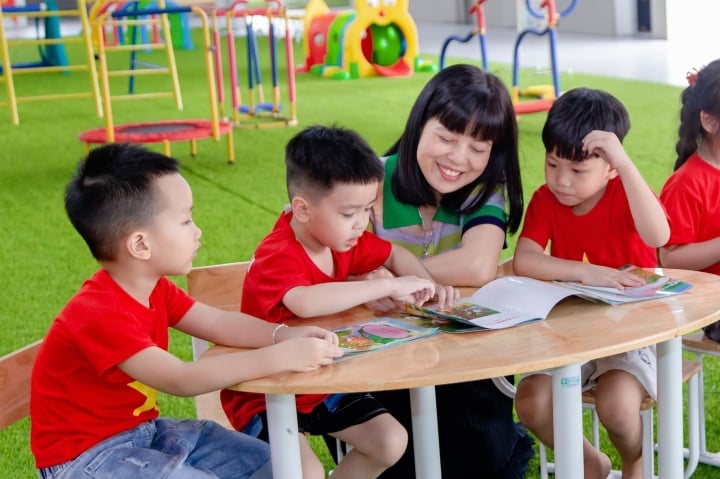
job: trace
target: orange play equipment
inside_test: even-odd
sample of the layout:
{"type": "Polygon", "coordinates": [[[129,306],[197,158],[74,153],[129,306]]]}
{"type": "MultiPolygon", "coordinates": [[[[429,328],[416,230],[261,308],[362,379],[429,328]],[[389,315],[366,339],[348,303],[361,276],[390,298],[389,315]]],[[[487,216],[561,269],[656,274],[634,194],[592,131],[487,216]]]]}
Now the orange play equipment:
{"type": "Polygon", "coordinates": [[[417,28],[408,10],[408,0],[354,0],[354,10],[331,11],[323,0],[310,0],[305,9],[303,42],[305,53],[305,62],[298,71],[309,71],[327,78],[344,79],[377,76],[409,76],[415,71],[436,71],[438,66],[421,60],[418,56],[417,28]]]}

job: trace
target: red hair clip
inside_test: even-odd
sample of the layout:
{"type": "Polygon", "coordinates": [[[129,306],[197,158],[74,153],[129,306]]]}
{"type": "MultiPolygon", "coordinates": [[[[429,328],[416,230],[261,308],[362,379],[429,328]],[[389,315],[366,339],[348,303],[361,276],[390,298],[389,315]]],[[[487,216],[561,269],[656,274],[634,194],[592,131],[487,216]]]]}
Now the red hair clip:
{"type": "Polygon", "coordinates": [[[687,80],[689,85],[692,86],[696,83],[699,72],[702,68],[702,67],[699,69],[692,69],[691,71],[687,72],[686,77],[687,80]]]}

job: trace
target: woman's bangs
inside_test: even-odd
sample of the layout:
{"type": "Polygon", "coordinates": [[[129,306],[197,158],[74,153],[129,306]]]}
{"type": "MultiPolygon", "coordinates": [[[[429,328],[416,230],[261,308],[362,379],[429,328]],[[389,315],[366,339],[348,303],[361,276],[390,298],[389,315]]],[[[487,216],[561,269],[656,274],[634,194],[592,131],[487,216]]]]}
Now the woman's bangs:
{"type": "Polygon", "coordinates": [[[475,108],[469,108],[470,102],[463,105],[456,103],[451,103],[446,105],[438,111],[437,119],[444,127],[453,132],[459,134],[466,134],[474,138],[479,141],[491,141],[496,142],[501,139],[506,128],[506,119],[504,113],[491,108],[485,108],[489,105],[479,105],[475,108]]]}

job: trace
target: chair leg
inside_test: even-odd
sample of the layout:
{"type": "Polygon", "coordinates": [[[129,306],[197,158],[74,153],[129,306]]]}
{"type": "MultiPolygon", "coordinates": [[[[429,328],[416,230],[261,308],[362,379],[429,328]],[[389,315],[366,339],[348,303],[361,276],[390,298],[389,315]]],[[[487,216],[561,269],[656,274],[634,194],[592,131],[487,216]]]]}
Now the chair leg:
{"type": "MultiPolygon", "coordinates": [[[[699,455],[698,462],[705,464],[720,467],[720,451],[714,452],[707,451],[706,423],[704,393],[703,352],[692,349],[684,348],[688,351],[692,352],[695,356],[695,360],[699,362],[701,366],[697,378],[698,384],[695,390],[697,393],[697,423],[699,448],[698,446],[699,455]]],[[[685,451],[685,457],[689,457],[689,451],[685,451]]]]}
{"type": "Polygon", "coordinates": [[[595,409],[594,405],[584,405],[584,407],[591,409],[592,413],[591,412],[592,424],[592,443],[594,447],[598,450],[600,450],[600,445],[599,424],[599,420],[596,409],[595,409]]]}
{"type": "Polygon", "coordinates": [[[704,423],[700,423],[700,417],[704,409],[700,407],[701,400],[702,366],[700,371],[689,379],[688,384],[688,403],[687,407],[688,413],[688,452],[687,456],[688,460],[684,473],[684,479],[691,477],[698,465],[700,454],[700,430],[704,428],[704,423]]]}
{"type": "Polygon", "coordinates": [[[654,435],[653,408],[640,411],[642,427],[642,456],[643,478],[646,479],[652,479],[655,477],[654,472],[654,435]]]}
{"type": "Polygon", "coordinates": [[[546,448],[542,442],[538,441],[539,445],[539,453],[540,459],[539,457],[540,467],[540,479],[548,479],[549,465],[547,459],[547,452],[546,448]]]}

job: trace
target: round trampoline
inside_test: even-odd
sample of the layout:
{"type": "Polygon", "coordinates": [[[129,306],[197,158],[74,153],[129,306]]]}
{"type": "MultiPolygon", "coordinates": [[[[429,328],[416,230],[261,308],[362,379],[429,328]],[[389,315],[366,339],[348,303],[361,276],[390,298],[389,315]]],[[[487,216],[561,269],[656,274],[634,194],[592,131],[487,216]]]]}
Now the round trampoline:
{"type": "MultiPolygon", "coordinates": [[[[195,119],[193,120],[174,120],[136,123],[114,126],[114,139],[108,140],[108,135],[105,127],[84,131],[79,135],[79,139],[88,145],[95,144],[103,144],[112,141],[117,142],[140,143],[165,143],[165,154],[170,155],[169,142],[191,141],[191,152],[194,157],[196,153],[195,140],[215,137],[212,120],[195,119]]],[[[233,163],[234,157],[232,143],[232,124],[220,121],[218,125],[218,136],[228,135],[228,161],[233,163]]]]}
{"type": "MultiPolygon", "coordinates": [[[[217,85],[213,67],[213,59],[207,14],[203,9],[197,6],[179,6],[160,8],[150,6],[141,10],[142,15],[153,18],[152,26],[157,27],[162,34],[164,41],[151,44],[138,44],[115,46],[99,41],[97,45],[98,70],[105,116],[105,126],[79,133],[79,140],[85,143],[88,151],[91,145],[117,142],[141,144],[162,143],[166,155],[171,156],[171,142],[188,141],[190,144],[190,152],[194,157],[197,152],[197,140],[211,138],[218,142],[224,134],[227,138],[228,162],[233,164],[234,156],[232,123],[220,119],[217,85]],[[169,14],[194,13],[201,21],[204,45],[204,58],[208,95],[209,119],[175,119],[128,123],[121,125],[114,125],[112,105],[114,101],[174,97],[177,109],[182,110],[182,102],[179,91],[179,82],[167,18],[169,14]],[[155,50],[164,50],[168,57],[167,64],[162,73],[169,75],[173,87],[171,91],[162,90],[156,91],[152,85],[141,95],[130,94],[114,95],[110,88],[109,77],[130,77],[131,81],[144,70],[133,68],[126,70],[114,68],[109,71],[108,52],[120,55],[149,47],[155,50]]],[[[137,15],[139,11],[129,12],[106,12],[98,15],[95,21],[102,31],[109,25],[119,25],[123,17],[137,15]]]]}

